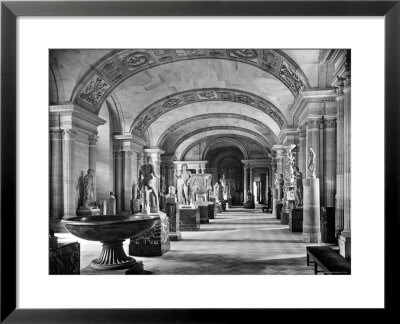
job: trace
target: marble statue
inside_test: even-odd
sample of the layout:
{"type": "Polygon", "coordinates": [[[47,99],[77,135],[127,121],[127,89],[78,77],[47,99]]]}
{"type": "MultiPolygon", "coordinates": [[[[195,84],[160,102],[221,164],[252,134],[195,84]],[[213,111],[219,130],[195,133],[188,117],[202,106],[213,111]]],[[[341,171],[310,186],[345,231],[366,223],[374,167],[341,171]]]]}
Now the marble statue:
{"type": "Polygon", "coordinates": [[[301,172],[299,171],[299,167],[296,166],[294,171],[295,187],[295,203],[296,207],[302,206],[303,204],[303,183],[302,185],[303,176],[301,172]]]}
{"type": "Polygon", "coordinates": [[[277,190],[279,187],[279,181],[278,174],[279,173],[275,172],[274,177],[274,186],[277,190]]]}
{"type": "Polygon", "coordinates": [[[160,176],[156,174],[154,166],[150,161],[150,156],[147,156],[146,161],[143,165],[140,166],[139,171],[138,183],[140,189],[143,193],[143,211],[147,211],[150,206],[149,202],[147,199],[147,190],[151,190],[152,195],[153,195],[157,211],[159,207],[158,202],[157,190],[153,187],[153,177],[160,178],[160,176]]]}
{"type": "Polygon", "coordinates": [[[225,176],[225,174],[223,174],[222,179],[221,177],[220,182],[222,187],[223,193],[223,199],[226,200],[228,199],[228,194],[229,184],[225,176]]]}
{"type": "Polygon", "coordinates": [[[183,164],[181,172],[177,175],[175,170],[175,177],[177,178],[178,182],[178,194],[180,197],[180,203],[185,205],[189,205],[188,185],[188,181],[191,177],[191,172],[187,170],[187,164],[183,164]]]}
{"type": "Polygon", "coordinates": [[[83,181],[84,183],[84,192],[83,207],[88,208],[92,203],[93,205],[94,193],[94,182],[93,171],[92,169],[88,169],[87,173],[84,177],[83,181]]]}
{"type": "Polygon", "coordinates": [[[218,200],[219,202],[219,194],[220,186],[218,180],[214,185],[214,196],[217,202],[218,200]]]}
{"type": "Polygon", "coordinates": [[[315,154],[312,148],[310,146],[309,150],[308,161],[308,165],[309,177],[311,178],[315,178],[315,154]]]}
{"type": "Polygon", "coordinates": [[[279,183],[279,187],[278,187],[280,191],[280,200],[282,201],[284,198],[284,181],[283,174],[280,174],[279,183]]]}

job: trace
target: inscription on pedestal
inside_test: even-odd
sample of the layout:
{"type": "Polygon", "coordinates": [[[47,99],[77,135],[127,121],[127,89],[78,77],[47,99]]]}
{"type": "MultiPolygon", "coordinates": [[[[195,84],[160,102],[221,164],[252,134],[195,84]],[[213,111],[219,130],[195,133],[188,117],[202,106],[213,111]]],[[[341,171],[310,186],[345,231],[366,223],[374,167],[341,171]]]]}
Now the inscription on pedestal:
{"type": "Polygon", "coordinates": [[[179,208],[180,230],[181,231],[196,231],[200,230],[200,213],[198,208],[179,208]]]}
{"type": "Polygon", "coordinates": [[[169,251],[170,249],[169,228],[169,224],[168,217],[164,213],[160,212],[159,214],[160,218],[154,227],[145,233],[138,237],[130,240],[129,249],[129,255],[136,256],[160,256],[169,251]]]}

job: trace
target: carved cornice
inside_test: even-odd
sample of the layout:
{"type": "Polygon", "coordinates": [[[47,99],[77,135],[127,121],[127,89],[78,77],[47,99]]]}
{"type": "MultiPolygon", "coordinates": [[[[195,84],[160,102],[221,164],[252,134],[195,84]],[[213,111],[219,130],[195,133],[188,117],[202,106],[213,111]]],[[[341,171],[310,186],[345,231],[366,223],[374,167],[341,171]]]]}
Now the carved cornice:
{"type": "Polygon", "coordinates": [[[97,113],[103,102],[112,91],[121,83],[128,78],[136,74],[157,66],[178,61],[189,60],[210,59],[229,60],[252,65],[261,69],[273,75],[286,85],[296,98],[304,89],[309,88],[309,82],[304,73],[298,65],[294,66],[293,61],[276,50],[264,49],[130,49],[128,50],[117,50],[113,51],[102,58],[95,64],[91,68],[78,82],[73,92],[73,101],[92,111],[97,113]]]}

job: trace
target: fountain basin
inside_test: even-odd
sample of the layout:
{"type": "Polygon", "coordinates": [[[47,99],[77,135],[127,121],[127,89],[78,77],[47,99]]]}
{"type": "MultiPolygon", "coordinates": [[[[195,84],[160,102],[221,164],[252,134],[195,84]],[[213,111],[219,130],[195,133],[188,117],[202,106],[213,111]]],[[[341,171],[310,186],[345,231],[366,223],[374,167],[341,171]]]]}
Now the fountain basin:
{"type": "Polygon", "coordinates": [[[66,229],[73,235],[85,240],[94,241],[99,241],[103,244],[103,248],[99,257],[91,262],[90,267],[97,270],[106,270],[125,269],[133,267],[136,263],[135,259],[126,255],[123,249],[123,241],[128,238],[134,238],[151,229],[156,223],[161,218],[157,215],[124,216],[108,215],[103,215],[99,216],[75,217],[62,221],[66,229]]]}
{"type": "Polygon", "coordinates": [[[153,227],[160,216],[145,215],[141,216],[127,216],[105,215],[97,216],[74,217],[62,221],[66,229],[73,235],[85,240],[94,241],[107,241],[124,240],[128,238],[132,238],[140,235],[153,227]]]}

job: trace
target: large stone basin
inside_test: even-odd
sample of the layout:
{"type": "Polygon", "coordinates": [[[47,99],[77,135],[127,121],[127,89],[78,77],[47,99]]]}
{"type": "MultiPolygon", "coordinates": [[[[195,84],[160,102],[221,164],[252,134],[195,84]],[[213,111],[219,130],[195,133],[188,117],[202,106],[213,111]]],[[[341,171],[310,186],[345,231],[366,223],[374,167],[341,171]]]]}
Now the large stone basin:
{"type": "Polygon", "coordinates": [[[63,221],[65,228],[73,235],[85,240],[95,241],[99,241],[103,243],[103,249],[99,257],[91,262],[90,267],[94,269],[103,270],[124,269],[132,267],[137,261],[133,258],[126,255],[123,249],[123,240],[136,237],[152,228],[160,217],[156,215],[127,216],[105,215],[100,216],[74,217],[63,221]]]}

